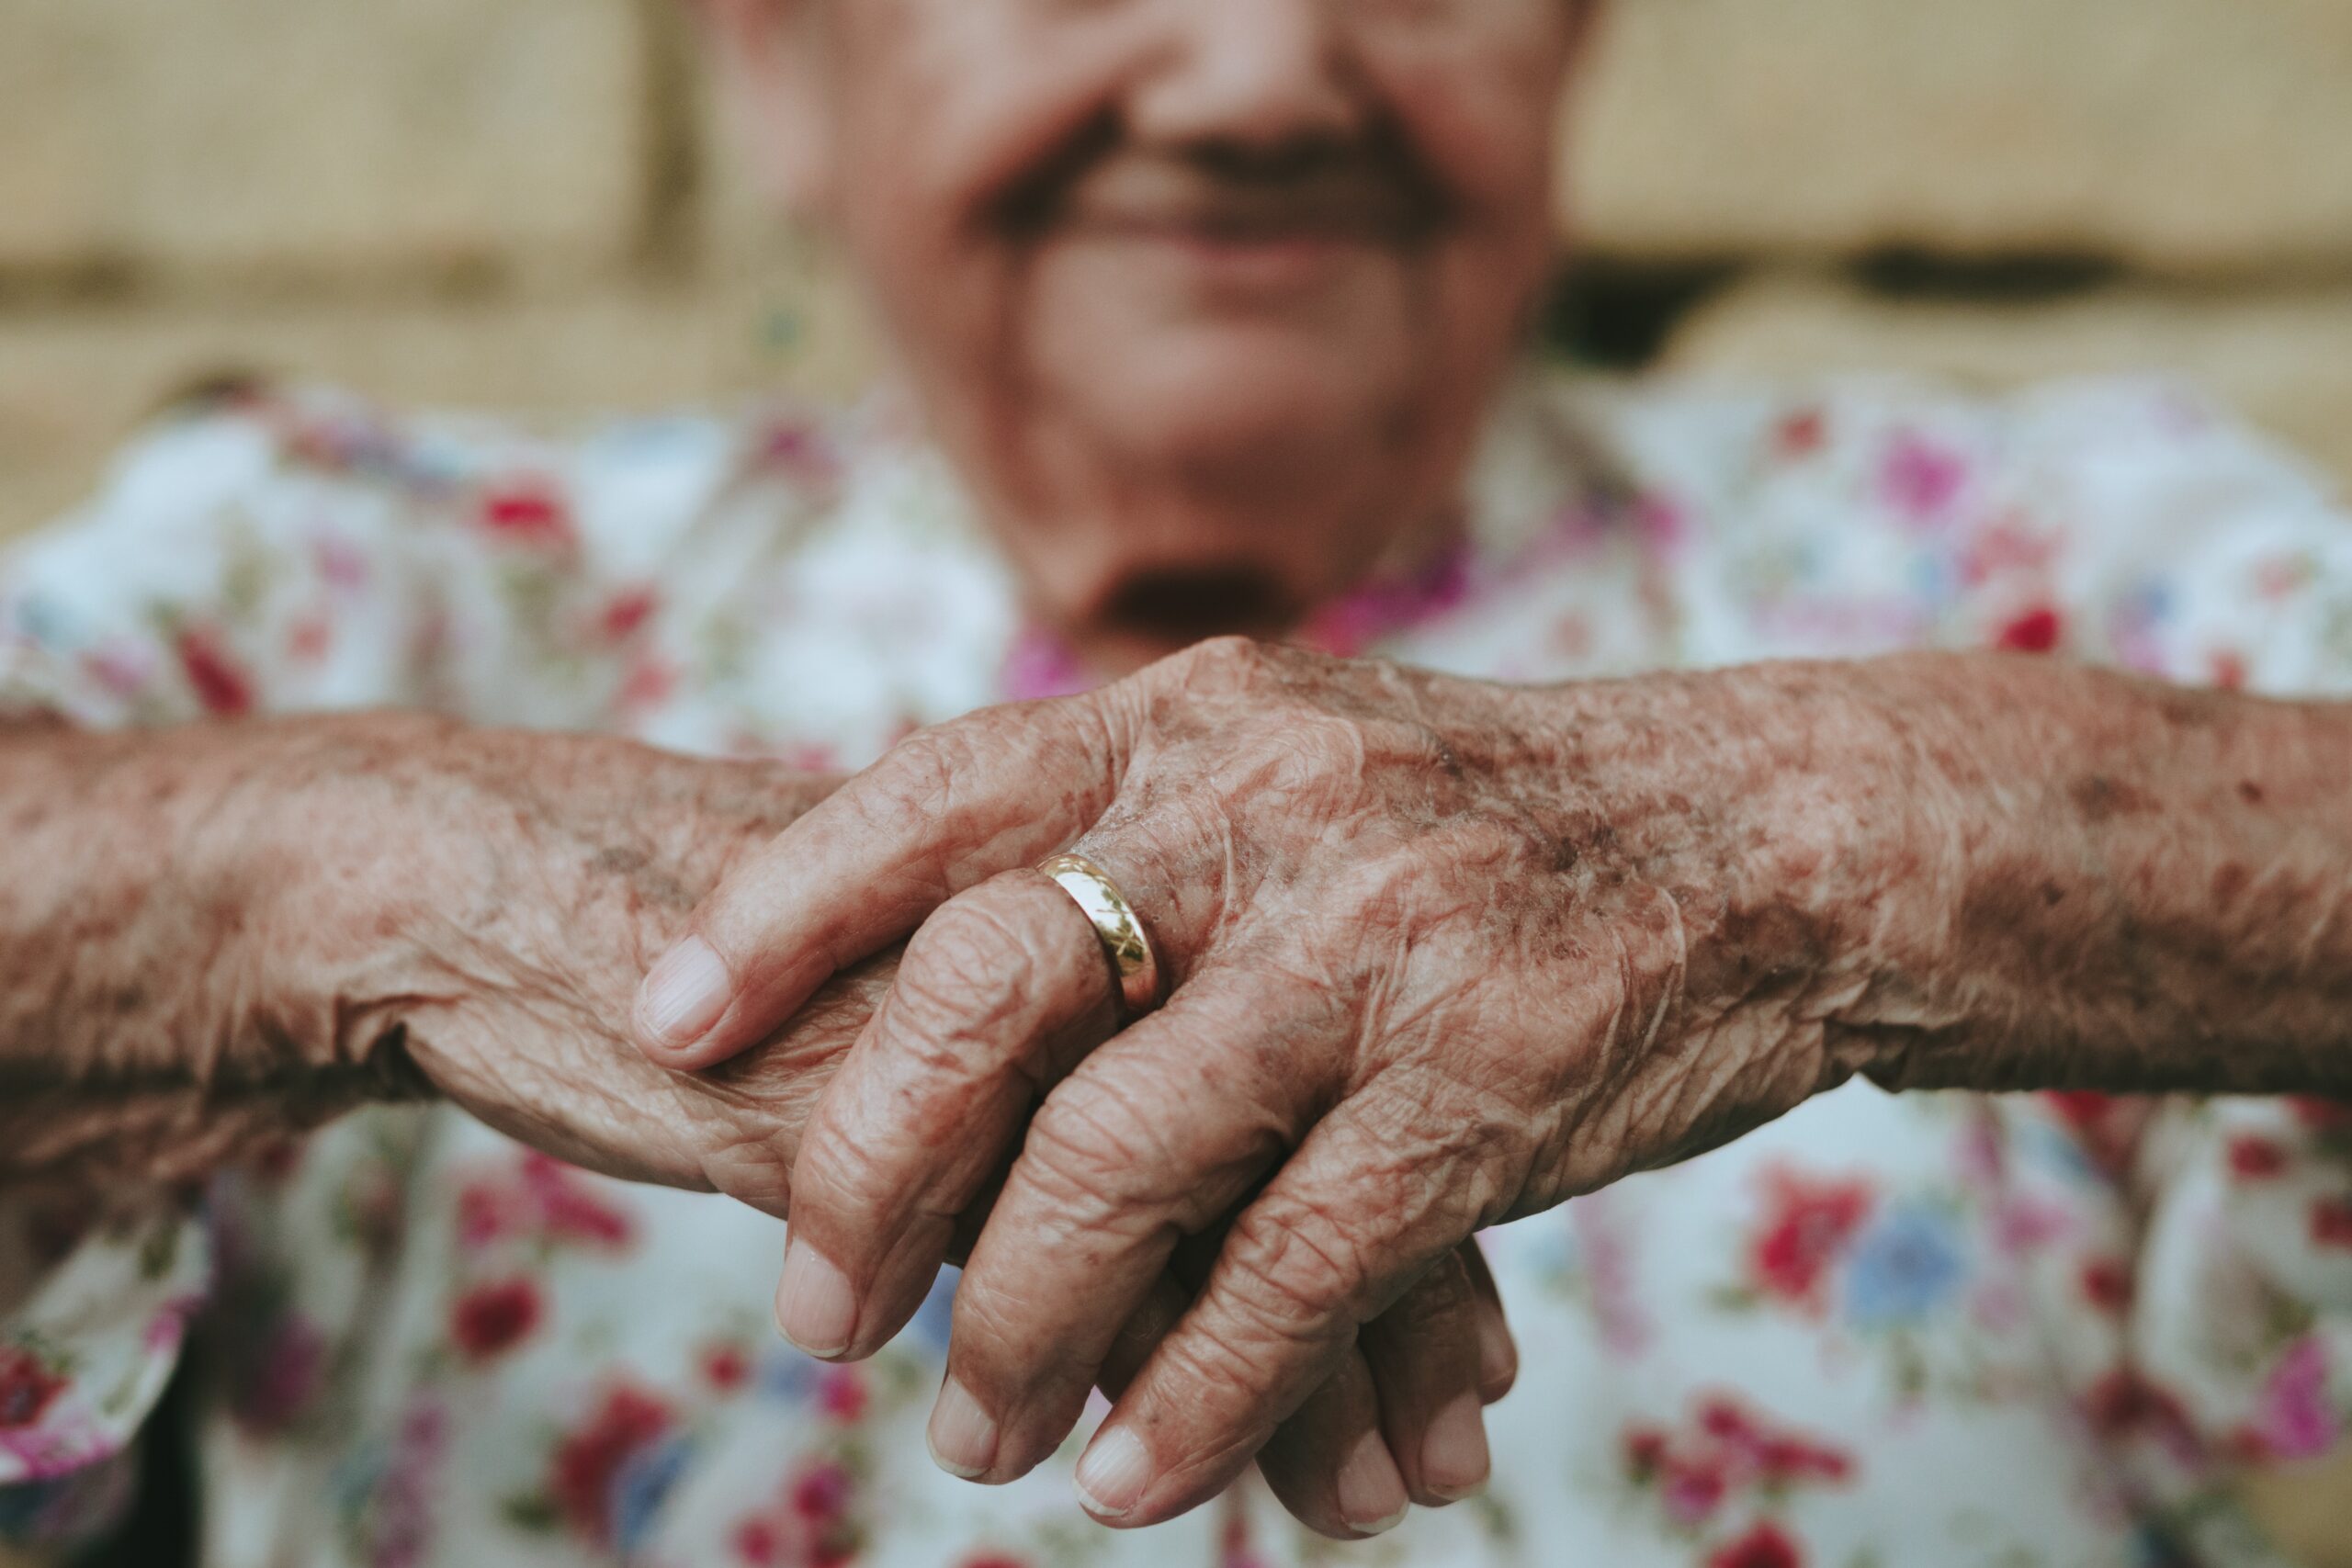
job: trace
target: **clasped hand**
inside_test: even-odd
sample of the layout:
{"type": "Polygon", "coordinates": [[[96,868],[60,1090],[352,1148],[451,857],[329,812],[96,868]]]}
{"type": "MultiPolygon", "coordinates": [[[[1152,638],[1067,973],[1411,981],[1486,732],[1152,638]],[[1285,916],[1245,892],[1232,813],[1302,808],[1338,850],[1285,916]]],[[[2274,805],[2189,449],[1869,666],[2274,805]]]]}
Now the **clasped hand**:
{"type": "Polygon", "coordinates": [[[1488,1469],[1478,1400],[1509,1381],[1509,1342],[1470,1305],[1490,1289],[1470,1241],[1481,1229],[1721,1143],[1856,1071],[1831,1019],[1867,982],[1860,931],[1883,926],[1871,824],[1843,804],[1868,789],[1866,705],[1846,700],[1835,671],[1800,668],[1544,689],[1498,686],[1232,641],[1205,645],[1090,695],[990,710],[913,736],[740,864],[694,916],[692,936],[639,998],[640,1041],[666,1066],[704,1069],[772,1035],[833,975],[904,939],[897,979],[810,1113],[793,1167],[779,1323],[806,1349],[838,1358],[869,1355],[904,1325],[958,1236],[959,1216],[985,1215],[961,1282],[931,1442],[943,1465],[982,1482],[1016,1478],[1056,1450],[1170,1272],[1191,1293],[1161,1314],[1077,1473],[1089,1511],[1121,1527],[1161,1521],[1216,1495],[1312,1397],[1343,1453],[1337,1506],[1293,1507],[1332,1533],[1362,1533],[1387,1458],[1415,1501],[1439,1504],[1475,1489],[1488,1469]],[[1110,976],[1091,926],[1035,863],[1072,847],[1106,869],[1139,909],[1168,979],[1165,1005],[1113,1033],[1110,976]]]}

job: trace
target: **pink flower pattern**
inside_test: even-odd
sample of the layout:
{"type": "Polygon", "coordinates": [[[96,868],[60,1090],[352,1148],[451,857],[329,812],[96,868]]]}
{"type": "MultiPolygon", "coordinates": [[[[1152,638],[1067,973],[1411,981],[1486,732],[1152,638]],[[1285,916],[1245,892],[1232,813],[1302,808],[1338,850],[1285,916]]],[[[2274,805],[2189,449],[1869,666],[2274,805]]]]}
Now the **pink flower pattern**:
{"type": "MultiPolygon", "coordinates": [[[[1497,1474],[1482,1502],[1410,1517],[1382,1561],[1488,1565],[1579,1555],[1627,1568],[2233,1560],[2204,1538],[2233,1474],[2329,1450],[2352,1420],[2352,1109],[2320,1103],[1891,1098],[1857,1085],[1690,1165],[1644,1176],[1486,1238],[1522,1349],[1519,1389],[1492,1413],[1497,1474]]],[[[824,1368],[782,1347],[766,1325],[779,1227],[721,1199],[629,1188],[571,1168],[440,1108],[359,1113],[217,1182],[196,1216],[1,1202],[0,1540],[84,1540],[126,1495],[123,1459],[175,1364],[201,1364],[207,1468],[224,1517],[288,1498],[286,1555],[329,1565],[939,1562],[952,1568],[1266,1568],[1324,1561],[1254,1482],[1161,1531],[1110,1536],[1082,1522],[1066,1492],[1075,1444],[1019,1486],[975,1490],[932,1469],[922,1427],[940,1375],[951,1285],[872,1363],[824,1368]]],[[[858,767],[907,731],[985,702],[1079,690],[1092,677],[1058,638],[1023,621],[1003,567],[899,405],[607,426],[581,443],[382,413],[349,397],[245,386],[167,422],[127,454],[119,486],[0,566],[0,705],[102,728],[356,705],[422,705],[489,721],[604,729],[690,750],[768,754],[826,772],[858,767]],[[594,484],[625,472],[629,507],[598,506],[594,484]]],[[[1457,531],[1321,608],[1300,635],[1323,646],[1515,680],[1570,680],[1680,663],[1950,646],[2110,661],[2171,680],[2312,695],[2352,693],[2352,520],[2305,473],[2166,388],[2085,384],[1997,404],[1837,384],[1770,392],[1521,389],[1504,404],[1457,531]],[[1605,474],[1566,468],[1564,453],[1606,453],[1605,474]]]]}

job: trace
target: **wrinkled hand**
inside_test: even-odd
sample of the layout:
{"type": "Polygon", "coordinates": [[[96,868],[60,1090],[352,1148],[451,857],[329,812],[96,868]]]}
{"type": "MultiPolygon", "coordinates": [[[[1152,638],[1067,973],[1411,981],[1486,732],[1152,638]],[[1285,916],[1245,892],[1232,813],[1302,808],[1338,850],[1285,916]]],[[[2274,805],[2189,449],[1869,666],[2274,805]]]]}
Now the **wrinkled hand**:
{"type": "MultiPolygon", "coordinates": [[[[688,954],[714,986],[651,1050],[679,1066],[726,1060],[862,956],[913,933],[894,992],[826,1090],[801,1144],[781,1314],[795,1338],[855,1356],[880,1343],[913,1308],[957,1214],[976,1199],[1002,1148],[1020,1147],[960,1285],[933,1444],[954,1469],[1000,1481],[1029,1471],[1069,1433],[1118,1331],[1172,1258],[1207,1258],[1197,1296],[1119,1400],[1079,1471],[1089,1509],[1121,1526],[1158,1522],[1211,1497],[1359,1342],[1376,1357],[1400,1296],[1448,1269],[1476,1230],[1726,1141],[1855,1070],[1834,1018],[1865,988],[1858,941],[1905,832],[1899,791],[1881,803],[1882,826],[1844,807],[1883,780],[1883,734],[1838,670],[1799,667],[1540,690],[1508,688],[1228,641],[1202,647],[1091,695],[988,711],[912,737],[743,864],[696,916],[688,954]],[[1172,988],[1163,1007],[1082,1056],[1056,1023],[1107,983],[1091,926],[1031,865],[1073,845],[1115,877],[1149,927],[1172,988]]],[[[1424,1501],[1485,1472],[1459,1416],[1384,1407],[1390,1445],[1424,1501]]]]}
{"type": "MultiPolygon", "coordinates": [[[[318,787],[274,791],[268,809],[292,841],[343,846],[323,875],[288,884],[316,907],[286,922],[311,942],[382,953],[386,930],[400,933],[384,995],[345,999],[401,1030],[407,1053],[434,1086],[487,1122],[533,1145],[607,1175],[723,1193],[782,1217],[791,1209],[791,1168],[811,1105],[899,975],[899,955],[887,948],[828,979],[808,1005],[716,1071],[687,1075],[650,1063],[628,1038],[633,977],[682,934],[695,905],[835,785],[762,763],[702,761],[611,739],[468,730],[412,721],[368,722],[315,767],[318,787]]],[[[1402,1509],[1394,1476],[1366,1475],[1356,1448],[1381,1393],[1360,1364],[1341,1371],[1286,1427],[1263,1458],[1270,1483],[1302,1516],[1336,1533],[1359,1533],[1345,1521],[1402,1509]]],[[[1083,973],[1061,975],[1051,1045],[1080,1054],[1114,1032],[1114,1004],[1095,953],[1083,973]]],[[[1182,1310],[1188,1292],[1163,1277],[1138,1297],[1101,1371],[1107,1387],[1120,1388],[1182,1310]]],[[[1450,1366],[1462,1324],[1433,1311],[1437,1332],[1419,1337],[1399,1313],[1392,1379],[1450,1366]]],[[[1483,1273],[1466,1307],[1488,1314],[1487,1386],[1498,1396],[1514,1365],[1483,1273]]],[[[943,1217],[947,1258],[962,1260],[985,1203],[943,1217]]],[[[1001,1160],[979,1149],[983,1176],[1001,1175],[1001,1160]]]]}
{"type": "MultiPolygon", "coordinates": [[[[625,1179],[725,1193],[780,1217],[788,1206],[790,1163],[820,1089],[888,988],[897,955],[886,952],[832,979],[806,1012],[716,1074],[684,1077],[650,1064],[628,1042],[629,977],[683,931],[687,915],[729,868],[832,790],[836,781],[796,775],[772,764],[701,761],[605,739],[431,727],[412,749],[333,768],[307,798],[336,817],[340,840],[386,846],[352,897],[345,875],[300,885],[316,905],[315,939],[390,947],[384,996],[345,1000],[399,1031],[406,1053],[434,1088],[498,1130],[570,1162],[625,1179]]],[[[300,791],[272,802],[279,815],[305,808],[300,791]]]]}

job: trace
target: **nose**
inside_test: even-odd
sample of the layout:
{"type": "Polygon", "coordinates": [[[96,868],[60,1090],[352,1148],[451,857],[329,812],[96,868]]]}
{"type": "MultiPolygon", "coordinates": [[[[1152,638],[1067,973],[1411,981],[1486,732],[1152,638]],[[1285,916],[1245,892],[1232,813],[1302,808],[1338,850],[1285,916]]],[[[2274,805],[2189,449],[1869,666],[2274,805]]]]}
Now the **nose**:
{"type": "Polygon", "coordinates": [[[1333,23],[1331,0],[1161,0],[1165,40],[1152,69],[1130,95],[1125,107],[1128,129],[1137,140],[1176,145],[1206,143],[1261,150],[1345,137],[1360,129],[1361,104],[1350,78],[1340,30],[1333,23]]]}

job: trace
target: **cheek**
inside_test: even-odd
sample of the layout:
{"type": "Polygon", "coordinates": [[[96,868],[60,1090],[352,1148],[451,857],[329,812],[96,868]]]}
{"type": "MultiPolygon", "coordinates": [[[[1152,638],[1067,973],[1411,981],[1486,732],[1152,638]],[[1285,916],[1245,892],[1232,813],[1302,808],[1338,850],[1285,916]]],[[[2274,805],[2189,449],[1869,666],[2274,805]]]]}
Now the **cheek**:
{"type": "Polygon", "coordinates": [[[1382,47],[1375,39],[1363,50],[1364,67],[1421,157],[1460,204],[1469,226],[1523,244],[1530,231],[1545,232],[1568,60],[1567,33],[1556,21],[1549,25],[1503,28],[1444,47],[1382,47]]]}
{"type": "Polygon", "coordinates": [[[973,269],[1001,270],[1006,246],[989,213],[1010,187],[1077,138],[1114,102],[1134,44],[1120,30],[1097,22],[1041,24],[1034,7],[957,0],[879,0],[869,7],[854,7],[838,73],[843,85],[837,207],[843,231],[871,274],[913,314],[935,313],[944,297],[974,292],[973,269]]]}
{"type": "Polygon", "coordinates": [[[1439,336],[1430,351],[1462,373],[1476,376],[1478,363],[1509,345],[1548,276],[1554,257],[1553,194],[1561,101],[1570,55],[1564,7],[1546,0],[1521,14],[1521,26],[1498,24],[1490,31],[1444,46],[1382,47],[1377,39],[1367,43],[1361,58],[1383,102],[1401,122],[1411,144],[1456,204],[1457,225],[1429,262],[1420,305],[1439,336]]]}

